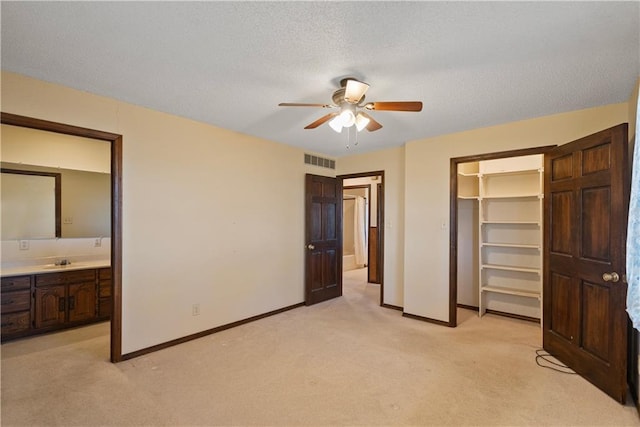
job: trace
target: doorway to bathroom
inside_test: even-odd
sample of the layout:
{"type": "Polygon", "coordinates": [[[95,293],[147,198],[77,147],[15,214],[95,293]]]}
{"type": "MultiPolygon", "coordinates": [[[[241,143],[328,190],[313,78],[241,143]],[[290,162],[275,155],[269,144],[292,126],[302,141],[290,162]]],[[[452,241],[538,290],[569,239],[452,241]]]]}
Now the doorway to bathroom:
{"type": "Polygon", "coordinates": [[[366,283],[379,285],[379,304],[384,305],[383,277],[384,260],[384,170],[354,174],[342,175],[343,185],[343,273],[362,269],[366,269],[366,283]]]}
{"type": "MultiPolygon", "coordinates": [[[[108,327],[110,336],[110,358],[112,362],[122,361],[121,340],[121,311],[122,235],[121,217],[122,207],[121,194],[122,172],[122,135],[60,123],[12,114],[3,112],[0,117],[2,125],[48,132],[54,135],[66,135],[82,139],[99,141],[107,143],[110,158],[107,162],[109,171],[110,201],[109,211],[107,220],[110,224],[110,231],[107,235],[93,236],[89,239],[83,239],[92,242],[92,249],[101,248],[105,242],[109,247],[109,267],[98,269],[95,286],[95,304],[99,308],[95,310],[96,316],[110,320],[108,327]]],[[[64,319],[70,319],[70,313],[76,299],[72,294],[68,299],[66,288],[77,287],[75,283],[61,285],[65,290],[65,299],[59,299],[58,309],[46,311],[48,312],[65,312],[64,319]]],[[[68,215],[60,221],[69,226],[74,224],[78,218],[68,215]]],[[[29,335],[36,335],[39,331],[27,331],[29,335]]],[[[79,320],[76,325],[85,323],[79,320]]],[[[94,265],[87,261],[86,265],[94,265]]],[[[76,326],[75,322],[69,326],[76,326]]]]}

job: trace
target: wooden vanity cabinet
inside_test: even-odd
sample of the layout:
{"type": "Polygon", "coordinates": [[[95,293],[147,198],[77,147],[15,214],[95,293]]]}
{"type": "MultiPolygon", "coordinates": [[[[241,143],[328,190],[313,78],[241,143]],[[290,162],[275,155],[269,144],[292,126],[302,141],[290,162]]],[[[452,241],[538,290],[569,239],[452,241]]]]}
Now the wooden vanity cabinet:
{"type": "Polygon", "coordinates": [[[35,275],[35,291],[34,324],[35,328],[55,327],[61,325],[79,323],[94,320],[97,316],[96,270],[79,270],[35,275]]]}
{"type": "Polygon", "coordinates": [[[111,268],[105,268],[62,271],[1,278],[1,299],[2,303],[1,316],[2,320],[1,335],[2,341],[110,319],[111,313],[111,268]]]}
{"type": "Polygon", "coordinates": [[[15,277],[1,278],[1,330],[2,338],[20,335],[29,331],[31,326],[31,276],[19,276],[15,277]]]}
{"type": "Polygon", "coordinates": [[[101,319],[109,319],[111,315],[111,268],[102,268],[98,270],[98,303],[99,301],[98,317],[101,319]]]}

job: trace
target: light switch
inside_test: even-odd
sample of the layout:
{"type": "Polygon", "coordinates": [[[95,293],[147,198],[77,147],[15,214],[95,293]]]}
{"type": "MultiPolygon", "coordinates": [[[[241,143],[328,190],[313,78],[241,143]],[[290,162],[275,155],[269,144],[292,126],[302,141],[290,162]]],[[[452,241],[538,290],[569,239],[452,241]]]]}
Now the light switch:
{"type": "Polygon", "coordinates": [[[64,217],[63,222],[65,224],[72,224],[73,222],[73,217],[64,217]]]}

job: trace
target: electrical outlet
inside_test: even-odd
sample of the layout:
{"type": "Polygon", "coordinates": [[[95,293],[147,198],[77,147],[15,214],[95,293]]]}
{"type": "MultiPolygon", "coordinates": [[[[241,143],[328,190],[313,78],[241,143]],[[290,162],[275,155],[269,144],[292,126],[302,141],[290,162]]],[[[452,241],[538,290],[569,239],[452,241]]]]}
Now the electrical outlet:
{"type": "Polygon", "coordinates": [[[96,238],[94,243],[94,247],[101,247],[101,238],[96,238]]]}
{"type": "Polygon", "coordinates": [[[20,240],[19,243],[19,249],[22,250],[28,250],[29,248],[29,241],[27,240],[20,240]]]}
{"type": "Polygon", "coordinates": [[[192,309],[192,316],[196,316],[200,314],[200,309],[199,304],[193,304],[192,309]]]}

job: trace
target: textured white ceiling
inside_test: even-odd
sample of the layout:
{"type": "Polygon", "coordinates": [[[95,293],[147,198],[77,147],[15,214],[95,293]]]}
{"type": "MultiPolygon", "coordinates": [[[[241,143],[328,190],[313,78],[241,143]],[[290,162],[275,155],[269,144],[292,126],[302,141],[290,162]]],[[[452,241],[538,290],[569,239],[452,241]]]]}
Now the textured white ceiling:
{"type": "Polygon", "coordinates": [[[402,144],[410,140],[628,100],[640,71],[640,2],[212,2],[1,2],[1,57],[3,69],[245,133],[337,157],[402,144]],[[353,76],[370,84],[367,101],[422,100],[423,112],[371,112],[384,127],[376,132],[360,132],[358,146],[347,150],[346,133],[336,134],[327,124],[310,131],[302,128],[328,112],[322,109],[277,107],[278,102],[329,103],[341,77],[353,76]]]}

